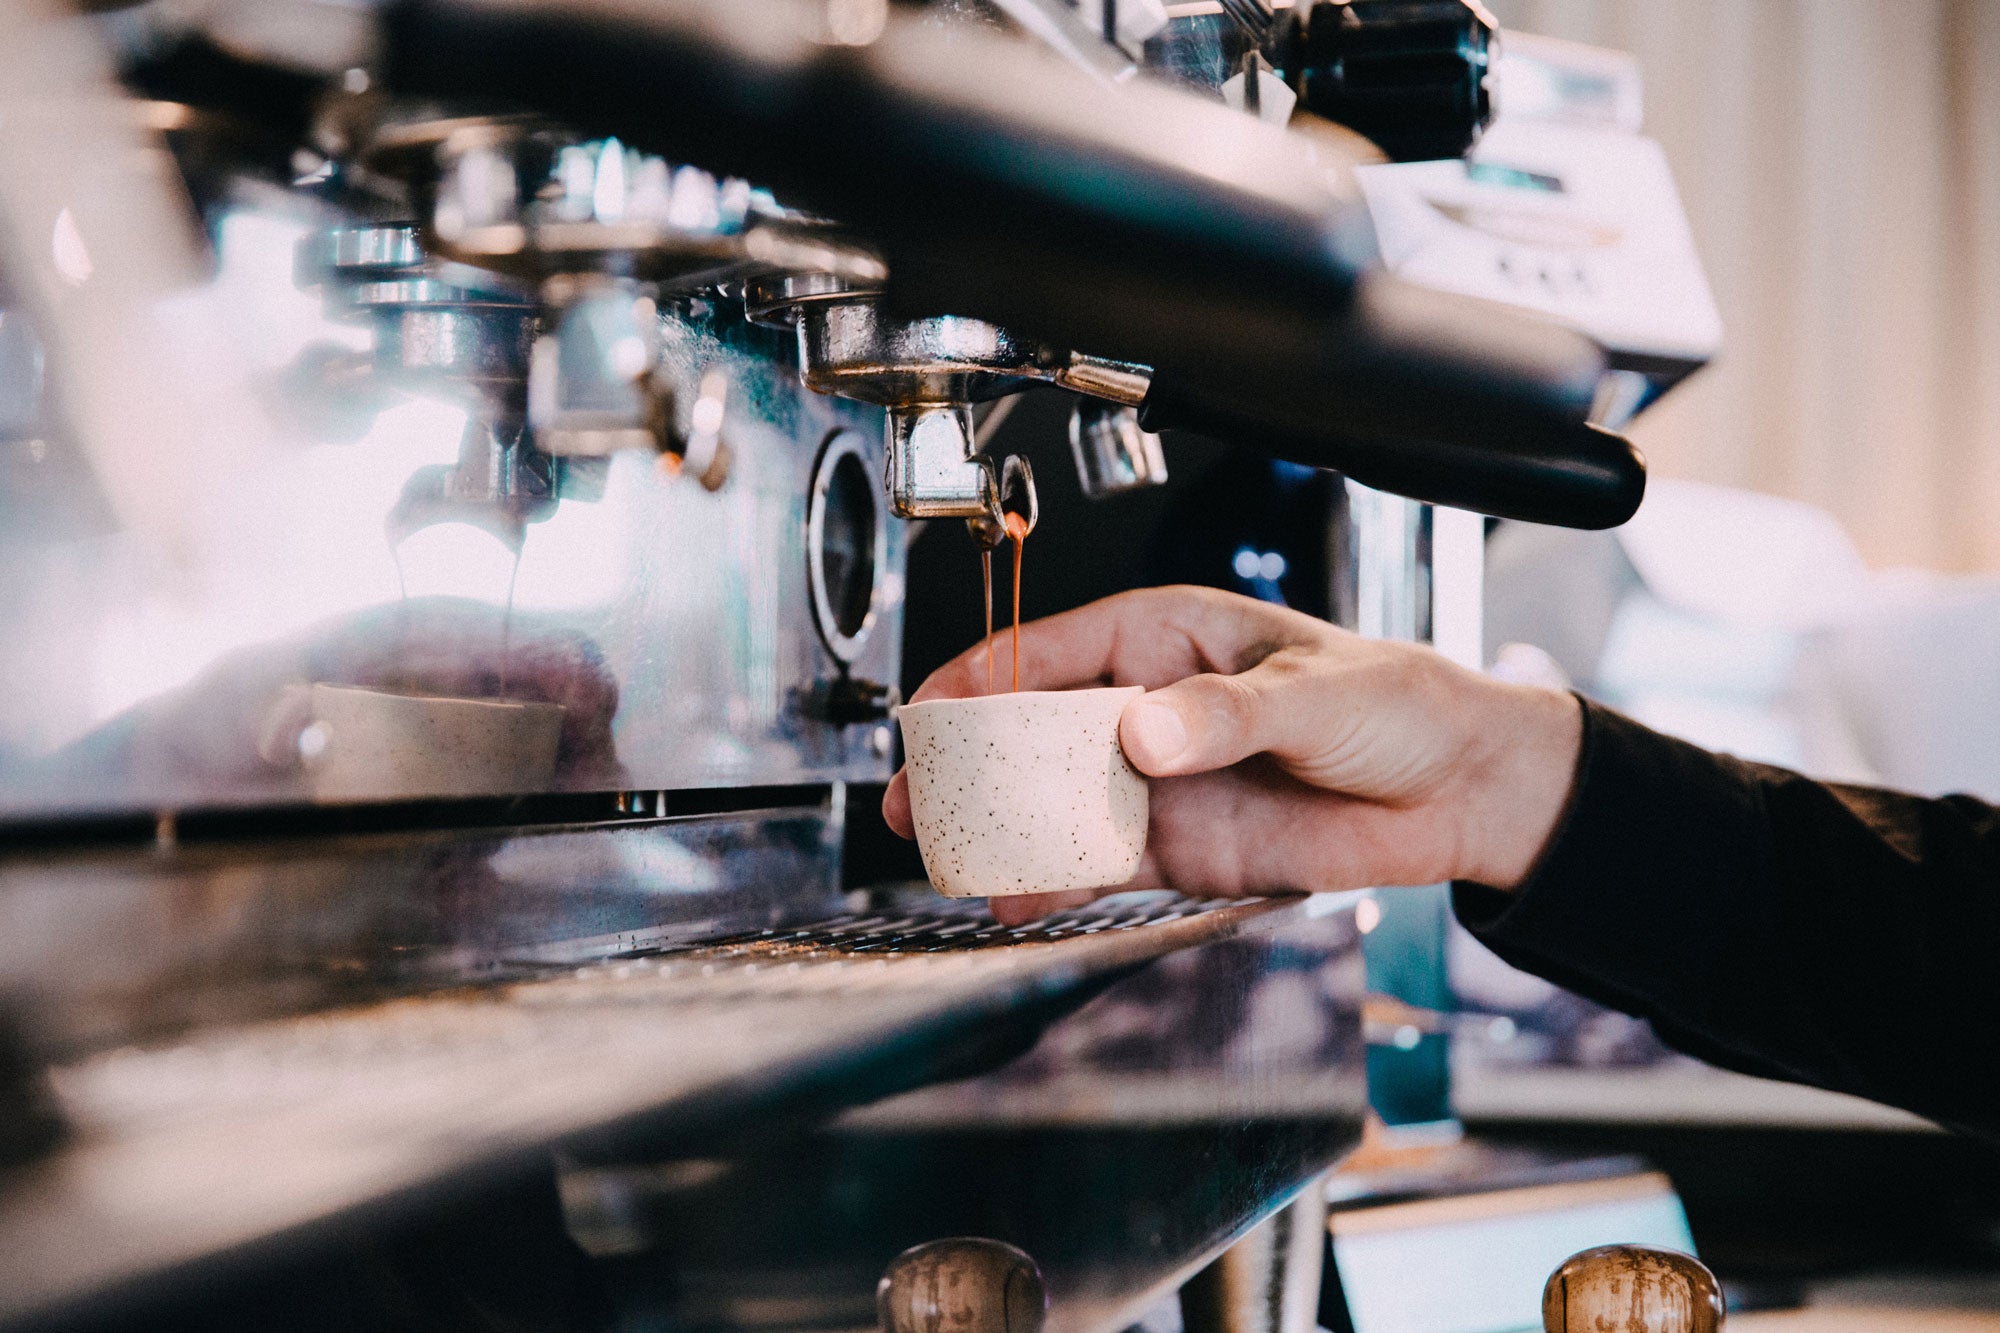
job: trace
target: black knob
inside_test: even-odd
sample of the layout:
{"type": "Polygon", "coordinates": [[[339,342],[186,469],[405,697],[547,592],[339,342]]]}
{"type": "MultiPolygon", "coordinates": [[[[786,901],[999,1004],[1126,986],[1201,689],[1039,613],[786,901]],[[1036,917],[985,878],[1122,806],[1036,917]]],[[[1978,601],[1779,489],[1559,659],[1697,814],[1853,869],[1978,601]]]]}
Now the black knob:
{"type": "Polygon", "coordinates": [[[1494,52],[1495,26],[1477,0],[1318,0],[1296,6],[1278,44],[1278,62],[1306,110],[1366,135],[1397,161],[1417,161],[1461,156],[1493,116],[1486,80],[1494,52]]]}

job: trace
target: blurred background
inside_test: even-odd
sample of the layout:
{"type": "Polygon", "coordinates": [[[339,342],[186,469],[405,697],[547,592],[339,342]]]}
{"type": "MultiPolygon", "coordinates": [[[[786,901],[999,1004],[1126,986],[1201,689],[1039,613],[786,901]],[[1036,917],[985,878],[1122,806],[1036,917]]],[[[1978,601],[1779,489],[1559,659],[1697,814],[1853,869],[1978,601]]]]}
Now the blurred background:
{"type": "Polygon", "coordinates": [[[1726,354],[1636,428],[1657,474],[1741,487],[1816,504],[1837,517],[1870,565],[2000,572],[2000,449],[2000,180],[2000,9],[1985,0],[1912,0],[1887,6],[1866,0],[1492,0],[1502,26],[1632,51],[1644,71],[1646,128],[1667,150],[1729,335],[1726,354]]]}

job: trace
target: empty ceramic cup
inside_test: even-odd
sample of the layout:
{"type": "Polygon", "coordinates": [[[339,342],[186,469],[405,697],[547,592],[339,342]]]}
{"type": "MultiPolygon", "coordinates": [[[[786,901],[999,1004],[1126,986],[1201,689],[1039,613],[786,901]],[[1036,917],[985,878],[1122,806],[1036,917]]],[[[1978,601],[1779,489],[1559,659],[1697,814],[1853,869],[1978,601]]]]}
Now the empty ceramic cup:
{"type": "Polygon", "coordinates": [[[310,721],[298,734],[298,748],[314,799],[322,801],[447,797],[547,791],[554,779],[563,708],[555,703],[412,695],[321,683],[310,686],[310,721]]]}
{"type": "Polygon", "coordinates": [[[984,897],[1116,886],[1130,881],[1139,868],[1147,837],[1148,793],[1145,780],[1127,761],[1118,742],[1118,722],[1124,707],[1144,691],[1133,687],[1056,692],[1025,692],[908,704],[899,709],[913,819],[924,864],[936,889],[951,897],[984,897]]]}

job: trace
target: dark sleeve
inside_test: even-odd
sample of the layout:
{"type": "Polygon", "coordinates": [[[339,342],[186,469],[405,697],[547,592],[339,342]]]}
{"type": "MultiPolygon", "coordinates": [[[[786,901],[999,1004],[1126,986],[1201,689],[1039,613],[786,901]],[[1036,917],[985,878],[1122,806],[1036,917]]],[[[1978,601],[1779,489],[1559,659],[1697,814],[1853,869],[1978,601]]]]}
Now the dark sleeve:
{"type": "Polygon", "coordinates": [[[1511,894],[1474,884],[1454,885],[1454,905],[1463,924],[1504,959],[1614,1008],[1646,1018],[1668,1043],[1717,1065],[1860,1095],[1991,1137],[2000,1127],[2000,810],[1969,798],[1923,799],[1881,790],[1819,783],[1781,769],[1739,761],[1660,735],[1610,710],[1587,703],[1577,787],[1556,836],[1528,882],[1511,894]]]}

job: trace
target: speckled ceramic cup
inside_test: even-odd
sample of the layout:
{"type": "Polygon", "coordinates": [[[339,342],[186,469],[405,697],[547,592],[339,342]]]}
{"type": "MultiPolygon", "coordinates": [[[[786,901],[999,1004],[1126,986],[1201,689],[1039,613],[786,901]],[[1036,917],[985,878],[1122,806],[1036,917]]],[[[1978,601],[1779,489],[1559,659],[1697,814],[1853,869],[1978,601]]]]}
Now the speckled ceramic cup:
{"type": "Polygon", "coordinates": [[[899,709],[913,819],[925,866],[936,889],[950,897],[986,897],[1114,886],[1129,882],[1139,869],[1148,831],[1148,790],[1144,779],[1125,759],[1118,740],[1119,715],[1143,690],[1131,687],[1057,692],[1025,692],[909,704],[899,709]]]}
{"type": "Polygon", "coordinates": [[[321,683],[310,687],[310,722],[299,735],[298,746],[314,799],[324,801],[466,796],[544,791],[553,783],[563,708],[553,703],[409,695],[321,683]]]}

